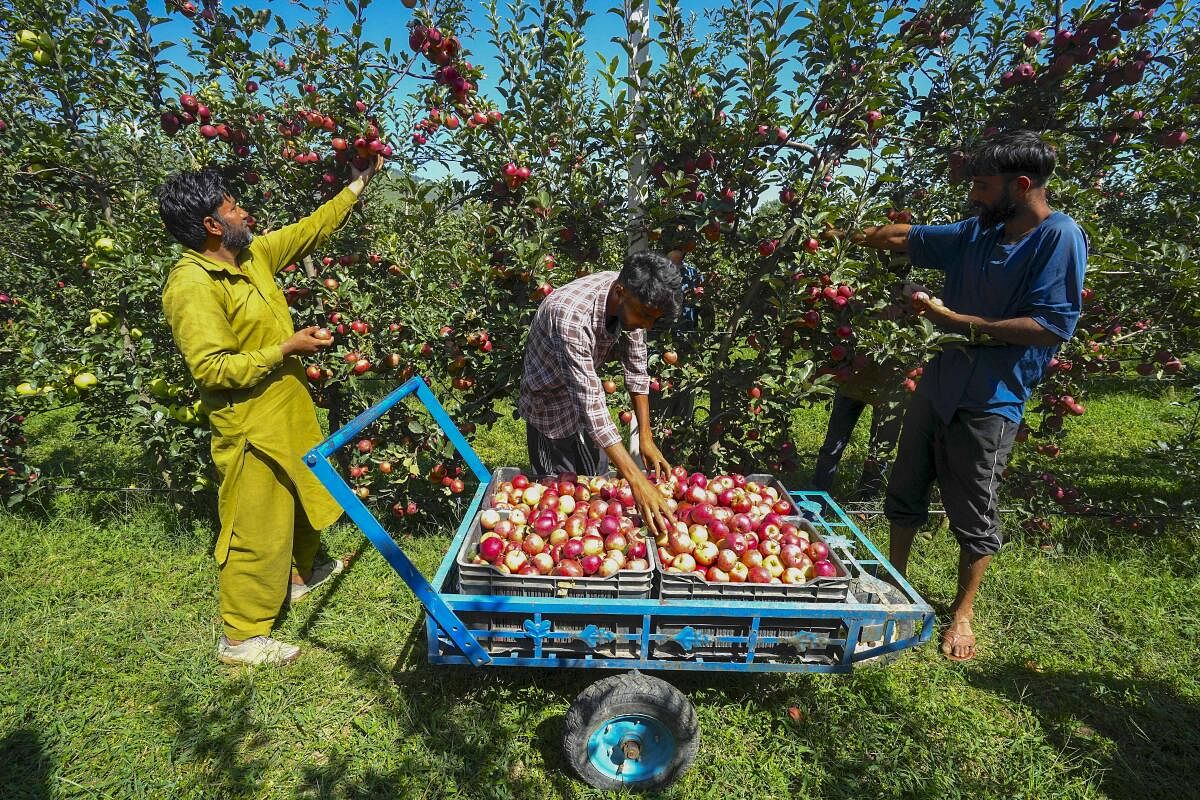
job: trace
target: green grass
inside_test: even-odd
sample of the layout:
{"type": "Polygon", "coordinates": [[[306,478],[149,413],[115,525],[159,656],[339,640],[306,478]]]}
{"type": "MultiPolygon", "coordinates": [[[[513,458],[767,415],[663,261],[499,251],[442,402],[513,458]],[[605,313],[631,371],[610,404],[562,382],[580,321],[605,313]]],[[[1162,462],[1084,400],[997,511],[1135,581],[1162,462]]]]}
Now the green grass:
{"type": "MultiPolygon", "coordinates": [[[[281,621],[280,637],[306,647],[300,661],[285,670],[224,668],[212,658],[219,627],[211,517],[140,496],[104,501],[62,494],[45,515],[0,515],[0,797],[278,798],[595,797],[599,795],[571,777],[558,751],[563,715],[574,696],[601,674],[586,671],[437,668],[425,664],[422,610],[411,593],[355,529],[340,523],[325,536],[330,553],[357,555],[347,572],[281,621]]],[[[996,559],[976,607],[982,655],[971,665],[950,664],[930,644],[888,665],[841,676],[671,675],[697,706],[703,737],[697,765],[667,796],[676,798],[877,797],[1180,798],[1196,796],[1193,772],[1200,749],[1200,633],[1198,532],[1175,530],[1161,537],[1115,539],[1056,555],[1016,542],[996,559]],[[786,714],[793,704],[805,714],[798,726],[786,714]]],[[[1170,432],[1164,399],[1114,385],[1072,430],[1072,457],[1094,463],[1088,486],[1117,493],[1133,481],[1174,498],[1196,490],[1195,482],[1143,456],[1143,447],[1170,432]]],[[[953,593],[955,550],[944,534],[919,544],[911,573],[916,586],[943,612],[953,593]]],[[[521,422],[506,420],[476,440],[488,464],[524,463],[521,422]]],[[[402,536],[402,547],[431,575],[449,540],[445,535],[402,536]]],[[[824,427],[823,409],[799,411],[795,431],[801,453],[816,451],[824,427]]],[[[841,478],[852,482],[863,442],[856,440],[841,478]]],[[[69,463],[68,445],[60,438],[45,447],[69,463]]],[[[875,524],[869,532],[880,543],[887,534],[875,524]]]]}

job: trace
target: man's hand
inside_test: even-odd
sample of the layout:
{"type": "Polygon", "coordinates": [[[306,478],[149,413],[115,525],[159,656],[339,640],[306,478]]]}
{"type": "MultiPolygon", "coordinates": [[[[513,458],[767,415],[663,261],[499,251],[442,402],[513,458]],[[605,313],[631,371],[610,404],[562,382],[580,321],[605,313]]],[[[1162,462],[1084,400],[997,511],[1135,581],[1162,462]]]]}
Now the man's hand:
{"type": "Polygon", "coordinates": [[[824,230],[819,234],[819,238],[824,241],[831,242],[842,240],[849,238],[853,241],[861,241],[862,236],[861,232],[850,232],[851,231],[835,228],[831,223],[826,222],[824,230]],[[853,238],[855,233],[859,236],[857,240],[853,238]]]}
{"type": "Polygon", "coordinates": [[[378,171],[383,168],[384,162],[384,157],[379,154],[375,154],[374,159],[372,159],[367,168],[363,170],[359,170],[351,163],[350,171],[351,177],[351,183],[349,187],[353,191],[358,195],[362,191],[378,171]]]}
{"type": "Polygon", "coordinates": [[[647,436],[639,438],[641,458],[647,471],[653,471],[660,481],[668,477],[672,468],[655,444],[652,438],[647,436]]]}
{"type": "Polygon", "coordinates": [[[309,326],[295,333],[281,345],[282,354],[285,358],[292,355],[310,355],[332,344],[332,337],[323,329],[316,326],[309,326]],[[318,332],[324,332],[324,337],[318,336],[318,332]]]}
{"type": "Polygon", "coordinates": [[[957,314],[945,306],[941,299],[934,297],[929,297],[925,292],[915,292],[912,297],[911,301],[914,311],[920,316],[924,316],[940,328],[957,332],[960,327],[957,314]]]}
{"type": "Polygon", "coordinates": [[[669,532],[674,528],[675,520],[666,499],[659,491],[656,486],[652,484],[644,477],[637,475],[630,483],[639,512],[652,537],[656,537],[669,532]]]}

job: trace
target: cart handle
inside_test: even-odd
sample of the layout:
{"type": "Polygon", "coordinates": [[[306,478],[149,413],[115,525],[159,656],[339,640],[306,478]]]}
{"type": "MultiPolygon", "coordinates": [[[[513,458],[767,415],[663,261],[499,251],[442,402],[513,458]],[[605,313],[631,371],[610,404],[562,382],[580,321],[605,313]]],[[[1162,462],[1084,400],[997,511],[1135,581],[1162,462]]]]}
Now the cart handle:
{"type": "Polygon", "coordinates": [[[335,451],[356,437],[360,432],[409,395],[415,394],[481,482],[491,480],[489,472],[422,378],[414,376],[378,403],[360,414],[307,453],[302,460],[415,594],[427,612],[443,631],[475,666],[490,664],[491,657],[470,632],[467,625],[451,610],[438,592],[413,564],[328,460],[335,451]]]}

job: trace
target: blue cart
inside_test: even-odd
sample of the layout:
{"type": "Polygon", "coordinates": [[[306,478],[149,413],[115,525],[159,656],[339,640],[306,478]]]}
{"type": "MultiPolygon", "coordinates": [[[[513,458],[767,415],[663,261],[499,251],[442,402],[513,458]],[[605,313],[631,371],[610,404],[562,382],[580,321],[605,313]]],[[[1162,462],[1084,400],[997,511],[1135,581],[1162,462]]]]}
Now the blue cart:
{"type": "Polygon", "coordinates": [[[427,613],[426,633],[428,660],[434,664],[627,670],[591,684],[573,703],[564,721],[563,752],[584,781],[598,788],[660,789],[675,781],[689,766],[699,747],[698,723],[690,700],[669,683],[642,671],[809,672],[847,672],[860,662],[880,662],[931,639],[934,612],[825,492],[791,492],[800,510],[836,554],[851,578],[844,600],[831,602],[713,597],[690,599],[578,597],[565,577],[561,589],[540,597],[460,593],[457,559],[494,479],[422,379],[412,378],[305,455],[306,464],[420,600],[427,613]],[[398,403],[415,394],[481,482],[432,582],[422,575],[327,460],[398,403]]]}

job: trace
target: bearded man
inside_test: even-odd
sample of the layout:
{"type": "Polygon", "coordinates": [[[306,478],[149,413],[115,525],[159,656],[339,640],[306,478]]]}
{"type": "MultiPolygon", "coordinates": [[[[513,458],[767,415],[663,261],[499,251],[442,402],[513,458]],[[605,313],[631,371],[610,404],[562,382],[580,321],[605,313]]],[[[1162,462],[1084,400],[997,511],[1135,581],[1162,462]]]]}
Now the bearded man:
{"type": "Polygon", "coordinates": [[[341,562],[330,558],[316,564],[320,531],[340,517],[341,508],[300,460],[322,437],[301,358],[332,344],[314,325],[297,331],[275,274],[317,248],[338,229],[383,161],[380,156],[363,171],[353,167],[349,185],[305,219],[255,238],[248,227],[248,215],[214,170],[171,175],[157,191],[160,213],[168,232],[186,248],[166,279],[161,302],[175,341],[209,411],[212,456],[221,480],[218,496],[220,523],[214,554],[220,570],[219,599],[224,632],[217,647],[218,660],[231,664],[285,665],[300,655],[300,648],[269,636],[283,604],[300,600],[343,568],[341,562]]]}
{"type": "Polygon", "coordinates": [[[904,574],[916,531],[927,521],[931,486],[936,479],[950,527],[960,546],[957,594],[942,639],[942,654],[954,661],[975,657],[974,600],[986,567],[1002,545],[997,506],[997,486],[1008,459],[1027,399],[1062,343],[1071,339],[1081,311],[1088,242],[1078,224],[1065,214],[1049,208],[1045,187],[1057,163],[1054,149],[1031,131],[1014,131],[993,137],[975,152],[968,165],[972,217],[947,225],[890,224],[851,233],[849,239],[875,248],[907,252],[914,266],[944,270],[946,277],[941,301],[918,291],[912,295],[913,308],[943,330],[965,335],[967,344],[943,350],[925,366],[922,380],[906,411],[897,455],[889,480],[884,511],[890,523],[890,561],[904,574]]]}

